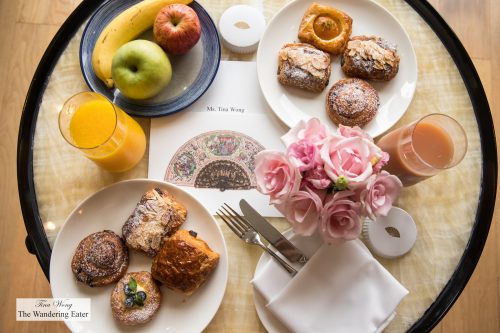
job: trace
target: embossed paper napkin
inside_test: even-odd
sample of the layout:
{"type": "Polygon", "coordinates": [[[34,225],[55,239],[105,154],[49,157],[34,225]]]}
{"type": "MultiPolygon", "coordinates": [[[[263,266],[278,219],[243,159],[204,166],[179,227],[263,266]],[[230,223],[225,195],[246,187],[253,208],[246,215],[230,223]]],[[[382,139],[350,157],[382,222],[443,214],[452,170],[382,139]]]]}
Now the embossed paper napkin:
{"type": "Polygon", "coordinates": [[[396,307],[408,292],[371,254],[361,241],[356,240],[334,245],[323,244],[319,239],[294,236],[290,240],[310,256],[310,260],[293,279],[273,260],[269,260],[256,275],[252,282],[257,292],[261,293],[267,303],[265,307],[293,332],[339,332],[358,333],[381,332],[394,317],[396,307]]]}

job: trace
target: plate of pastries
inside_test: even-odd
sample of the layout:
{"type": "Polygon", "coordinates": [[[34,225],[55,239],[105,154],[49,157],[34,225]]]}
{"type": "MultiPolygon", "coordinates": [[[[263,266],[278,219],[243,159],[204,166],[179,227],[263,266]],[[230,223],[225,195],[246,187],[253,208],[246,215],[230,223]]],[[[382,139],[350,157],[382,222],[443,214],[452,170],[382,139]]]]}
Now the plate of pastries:
{"type": "Polygon", "coordinates": [[[257,65],[258,77],[262,92],[272,110],[285,124],[291,127],[301,120],[317,117],[334,130],[340,125],[359,126],[375,138],[385,132],[401,118],[411,103],[416,86],[418,70],[416,56],[410,40],[402,25],[384,8],[370,0],[325,0],[318,2],[307,0],[296,0],[282,8],[269,23],[259,44],[257,55],[257,65]]]}
{"type": "Polygon", "coordinates": [[[208,211],[195,198],[174,185],[160,181],[144,179],[135,179],[116,183],[97,192],[86,199],[72,212],[61,229],[53,247],[50,266],[50,279],[53,298],[91,298],[91,321],[66,321],[67,326],[74,332],[119,332],[132,329],[144,332],[200,332],[207,326],[219,308],[225,291],[228,275],[227,251],[221,229],[208,211]]]}

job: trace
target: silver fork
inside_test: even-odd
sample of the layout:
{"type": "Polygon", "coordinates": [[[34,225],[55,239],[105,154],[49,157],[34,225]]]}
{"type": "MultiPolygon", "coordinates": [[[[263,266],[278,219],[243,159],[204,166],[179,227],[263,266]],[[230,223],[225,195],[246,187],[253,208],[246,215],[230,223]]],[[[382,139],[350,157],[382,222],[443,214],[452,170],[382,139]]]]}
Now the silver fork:
{"type": "Polygon", "coordinates": [[[225,203],[216,213],[240,239],[244,240],[247,244],[258,245],[280,263],[282,267],[286,270],[293,276],[297,274],[296,270],[274,252],[270,249],[260,240],[260,236],[246,220],[227,204],[225,203]]]}

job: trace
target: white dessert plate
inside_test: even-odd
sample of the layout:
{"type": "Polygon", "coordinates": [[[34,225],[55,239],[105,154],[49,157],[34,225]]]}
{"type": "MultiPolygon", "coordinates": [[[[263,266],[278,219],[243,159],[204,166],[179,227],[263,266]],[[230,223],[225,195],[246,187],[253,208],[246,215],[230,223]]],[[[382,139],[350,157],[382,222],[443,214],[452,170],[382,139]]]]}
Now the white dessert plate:
{"type": "MultiPolygon", "coordinates": [[[[174,185],[160,181],[144,179],[136,179],[116,183],[97,192],[80,203],[70,215],[61,229],[53,247],[50,265],[50,279],[53,298],[91,298],[91,321],[67,321],[66,324],[72,332],[118,332],[127,331],[131,329],[115,321],[111,314],[110,297],[114,284],[108,286],[91,288],[75,280],[71,268],[71,261],[75,250],[80,241],[89,234],[107,229],[121,235],[121,228],[132,212],[144,192],[156,187],[167,190],[188,209],[187,221],[180,228],[194,230],[212,249],[220,254],[220,262],[205,284],[190,297],[185,296],[161,286],[162,299],[160,308],[154,318],[148,323],[133,328],[139,332],[201,332],[212,319],[218,309],[224,294],[228,277],[228,262],[226,245],[220,227],[203,205],[192,196],[174,185]]],[[[131,249],[128,272],[143,271],[150,271],[152,259],[131,249]]]]}
{"type": "MultiPolygon", "coordinates": [[[[291,127],[301,120],[306,120],[312,117],[316,117],[333,130],[337,128],[327,115],[325,109],[326,94],[334,83],[345,77],[340,66],[340,56],[334,56],[332,62],[332,71],[329,84],[322,93],[313,93],[294,88],[281,85],[277,80],[278,54],[281,47],[285,44],[299,41],[297,36],[300,23],[304,13],[314,0],[297,0],[288,4],[277,13],[269,23],[260,42],[257,54],[257,65],[258,77],[262,92],[274,113],[287,125],[291,127]]],[[[334,7],[347,13],[353,20],[352,36],[361,35],[375,35],[397,44],[400,61],[399,72],[393,79],[387,82],[381,82],[369,81],[379,93],[380,105],[376,117],[363,128],[373,137],[379,136],[390,128],[403,116],[411,102],[416,87],[417,77],[417,59],[410,40],[401,24],[384,8],[370,0],[323,0],[322,4],[334,7]]]]}

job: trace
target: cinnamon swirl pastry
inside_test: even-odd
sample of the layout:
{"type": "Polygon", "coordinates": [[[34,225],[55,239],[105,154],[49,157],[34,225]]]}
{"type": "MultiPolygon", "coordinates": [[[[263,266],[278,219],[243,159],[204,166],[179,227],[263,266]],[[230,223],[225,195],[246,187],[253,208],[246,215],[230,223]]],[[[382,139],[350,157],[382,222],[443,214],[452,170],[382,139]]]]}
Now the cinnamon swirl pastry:
{"type": "Polygon", "coordinates": [[[123,241],[119,236],[112,231],[108,230],[94,233],[86,237],[80,242],[72,259],[71,266],[73,272],[77,280],[86,284],[92,287],[104,286],[117,281],[124,275],[128,267],[129,261],[128,250],[123,241]]]}
{"type": "Polygon", "coordinates": [[[357,126],[361,127],[365,125],[374,118],[377,112],[379,104],[379,97],[377,91],[367,82],[363,80],[354,78],[342,79],[334,83],[327,95],[326,100],[326,110],[329,117],[336,125],[357,126]]]}
{"type": "Polygon", "coordinates": [[[131,248],[144,253],[151,257],[157,253],[165,236],[169,236],[176,232],[185,221],[187,216],[187,210],[183,205],[176,201],[174,197],[165,190],[157,188],[148,191],[144,194],[131,215],[122,227],[122,233],[127,245],[131,248]]]}
{"type": "Polygon", "coordinates": [[[151,273],[145,271],[137,272],[127,273],[117,284],[113,290],[110,300],[113,317],[125,325],[134,325],[143,324],[151,320],[159,308],[161,300],[161,291],[153,279],[151,273]]]}

